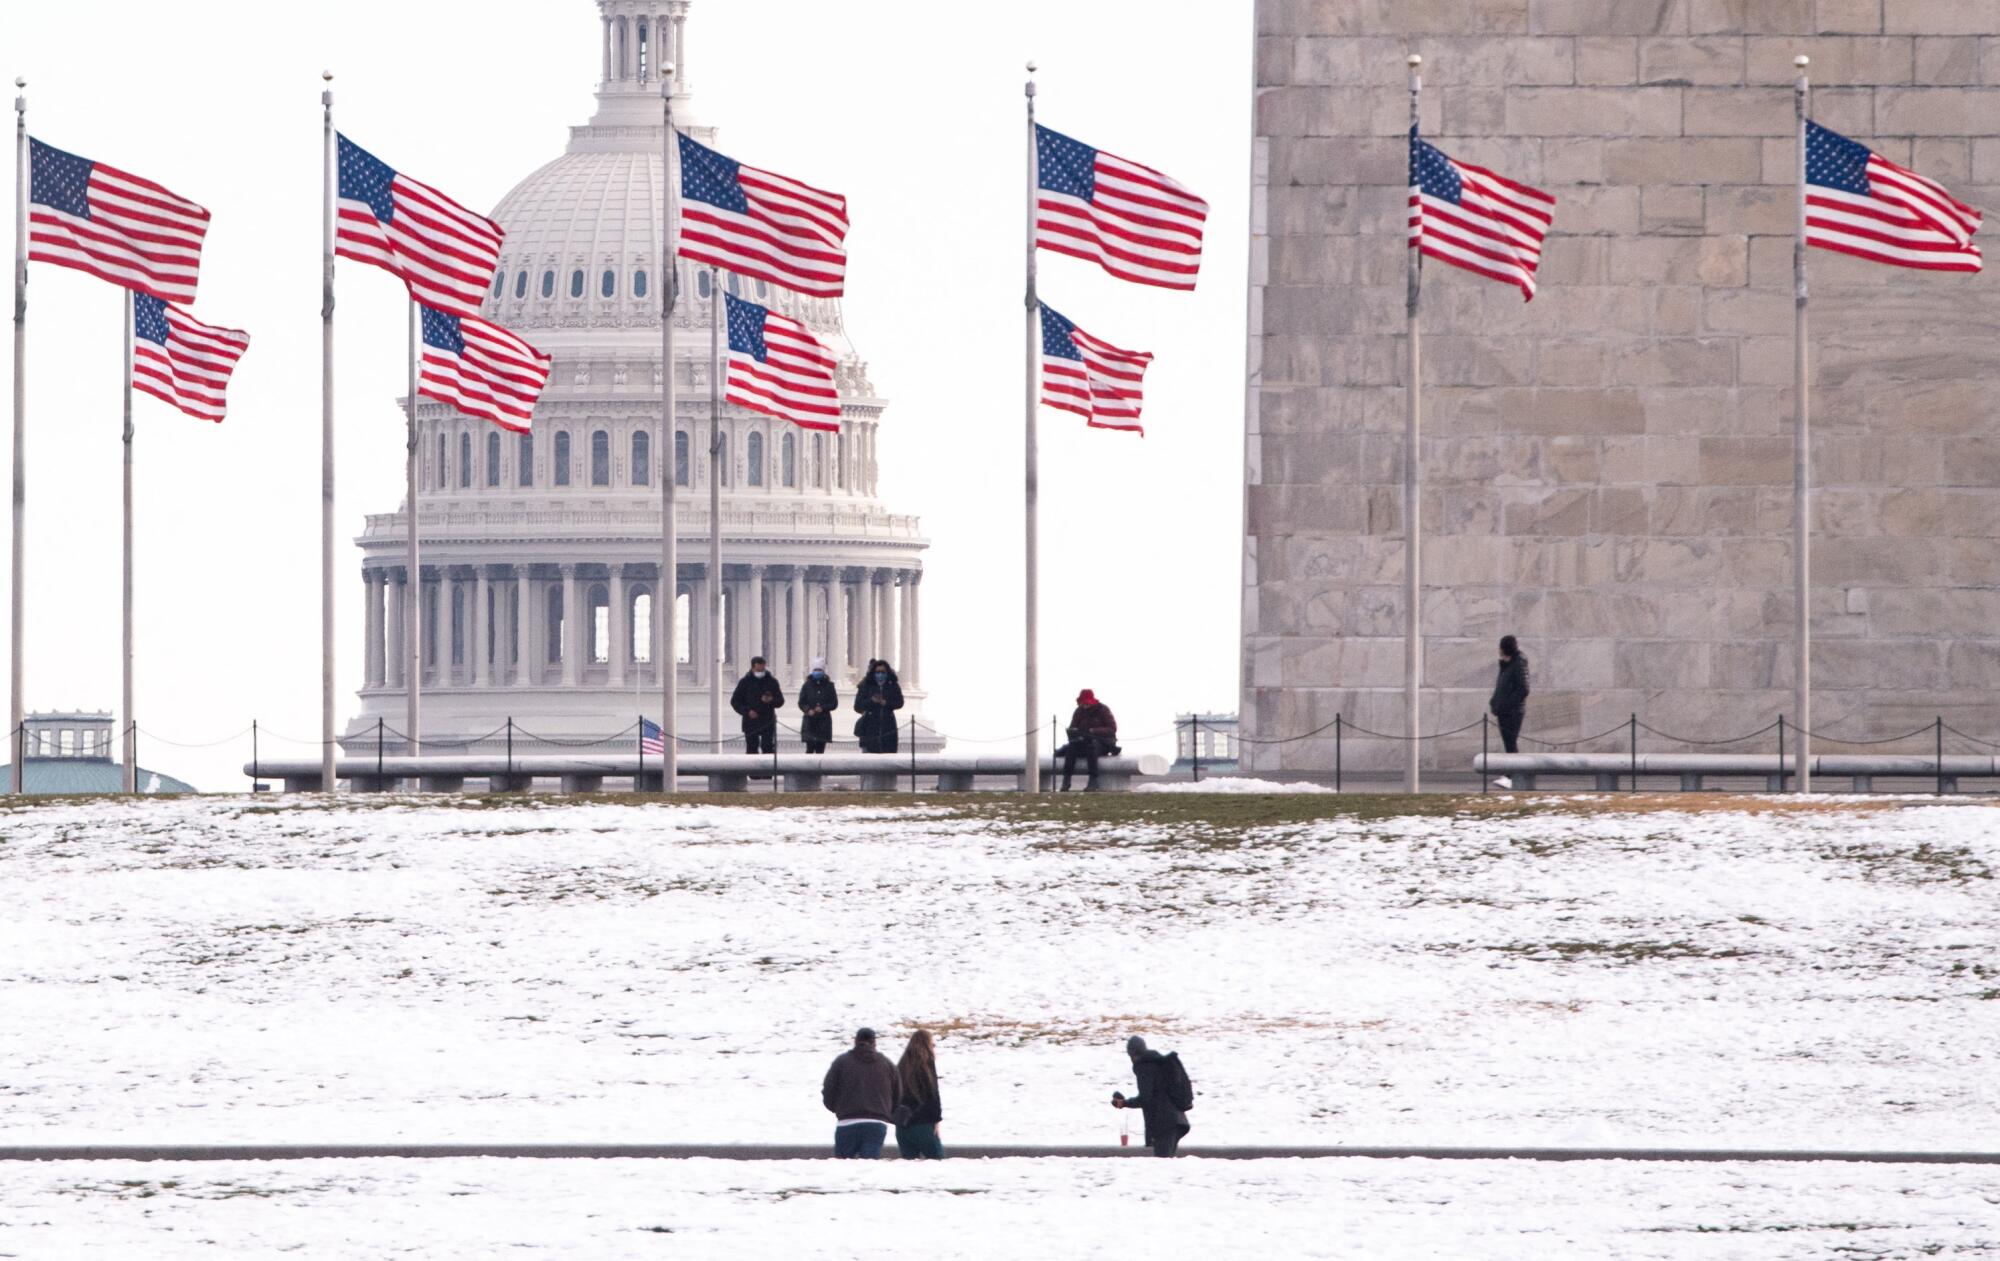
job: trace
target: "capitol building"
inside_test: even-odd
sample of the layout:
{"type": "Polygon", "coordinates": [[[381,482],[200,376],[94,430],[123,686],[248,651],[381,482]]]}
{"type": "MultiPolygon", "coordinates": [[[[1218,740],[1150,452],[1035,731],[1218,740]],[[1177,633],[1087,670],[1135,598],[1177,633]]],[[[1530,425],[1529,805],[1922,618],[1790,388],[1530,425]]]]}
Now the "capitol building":
{"type": "MultiPolygon", "coordinates": [[[[405,602],[416,599],[422,631],[422,740],[440,750],[514,723],[516,745],[612,737],[657,714],[662,679],[661,475],[678,480],[679,569],[672,586],[678,628],[679,732],[692,742],[706,735],[715,646],[706,616],[712,583],[722,590],[725,690],[756,654],[767,658],[793,701],[811,658],[824,657],[847,705],[856,674],[877,656],[895,664],[908,700],[902,720],[921,710],[920,598],[924,541],[917,518],[889,513],[876,498],[883,402],[844,331],[840,305],[724,273],[726,290],[800,320],[841,359],[842,424],[839,433],[814,432],[729,404],[722,408],[720,452],[709,455],[711,284],[708,269],[664,257],[661,227],[665,172],[657,60],[677,64],[674,118],[697,141],[718,143],[688,95],[687,0],[598,0],[602,60],[595,117],[573,130],[565,152],[525,177],[491,213],[506,231],[499,274],[482,312],[553,356],[553,373],[526,435],[506,431],[427,400],[418,407],[419,485],[416,505],[368,518],[361,538],[366,678],[342,742],[352,754],[375,748],[377,725],[400,732],[406,705],[405,602]],[[678,262],[681,288],[676,313],[677,414],[671,435],[661,434],[660,273],[678,262]],[[708,567],[710,479],[720,481],[722,567],[708,567]],[[420,532],[421,574],[407,573],[404,547],[413,507],[420,532]]],[[[837,743],[851,742],[851,722],[835,721],[837,743]]],[[[724,707],[724,739],[735,738],[734,714],[724,707]]]]}

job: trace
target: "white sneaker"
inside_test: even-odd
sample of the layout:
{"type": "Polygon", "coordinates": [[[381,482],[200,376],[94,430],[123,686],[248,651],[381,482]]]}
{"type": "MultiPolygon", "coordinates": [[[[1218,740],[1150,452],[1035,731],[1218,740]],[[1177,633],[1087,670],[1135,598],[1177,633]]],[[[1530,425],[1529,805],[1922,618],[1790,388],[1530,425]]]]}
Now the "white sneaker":
{"type": "Polygon", "coordinates": [[[1504,776],[1494,778],[1492,782],[1493,786],[1503,789],[1511,789],[1513,786],[1512,780],[1504,776]]]}

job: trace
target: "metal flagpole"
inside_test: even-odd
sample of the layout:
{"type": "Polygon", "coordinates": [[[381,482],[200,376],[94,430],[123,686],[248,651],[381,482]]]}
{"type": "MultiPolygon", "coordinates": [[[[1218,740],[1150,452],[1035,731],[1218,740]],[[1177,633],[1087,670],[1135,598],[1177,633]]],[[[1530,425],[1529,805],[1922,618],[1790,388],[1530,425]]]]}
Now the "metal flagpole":
{"type": "Polygon", "coordinates": [[[1025,761],[1021,790],[1031,793],[1039,792],[1038,523],[1038,366],[1040,307],[1037,289],[1036,216],[1038,169],[1035,115],[1035,62],[1029,61],[1026,68],[1030,76],[1025,85],[1027,131],[1025,341],[1025,479],[1025,596],[1025,761]]]}
{"type": "Polygon", "coordinates": [[[127,288],[123,292],[124,333],[123,338],[123,418],[122,441],[123,456],[122,587],[122,713],[124,729],[121,752],[123,792],[136,792],[136,730],[135,726],[133,556],[134,533],[133,402],[132,378],[134,354],[134,292],[127,288]]]}
{"type": "MultiPolygon", "coordinates": [[[[14,743],[11,793],[22,794],[25,774],[24,702],[25,482],[27,263],[27,231],[30,179],[25,113],[25,91],[16,97],[17,129],[17,181],[14,279],[12,504],[11,590],[10,740],[14,743]]],[[[25,78],[16,78],[17,89],[25,89],[25,78]]]]}
{"type": "Polygon", "coordinates": [[[1794,256],[1795,284],[1795,440],[1794,463],[1795,491],[1795,551],[1797,768],[1796,791],[1811,793],[1810,747],[1812,726],[1810,664],[1810,505],[1809,386],[1807,348],[1806,189],[1806,153],[1809,101],[1808,56],[1795,57],[1796,85],[1798,209],[1794,256]]]}
{"type": "Polygon", "coordinates": [[[677,391],[674,318],[678,297],[678,258],[673,238],[674,156],[676,137],[672,113],[672,97],[677,68],[670,61],[661,65],[664,133],[662,155],[663,204],[662,243],[662,422],[655,460],[661,482],[662,562],[653,605],[653,618],[661,623],[661,656],[656,666],[662,686],[662,792],[674,792],[678,782],[678,540],[675,425],[677,391]]]}
{"type": "MultiPolygon", "coordinates": [[[[1405,431],[1402,505],[1406,538],[1405,559],[1405,681],[1406,741],[1405,790],[1413,794],[1420,790],[1420,693],[1422,669],[1421,598],[1420,399],[1420,322],[1421,250],[1407,250],[1407,406],[1405,431]]],[[[1419,125],[1422,56],[1411,53],[1407,59],[1409,70],[1410,121],[1413,129],[1419,125]]]]}
{"type": "Polygon", "coordinates": [[[712,649],[710,666],[709,715],[712,753],[722,751],[721,696],[725,656],[720,529],[721,438],[720,433],[720,415],[723,384],[722,372],[721,335],[723,320],[722,279],[719,268],[711,267],[711,409],[709,487],[710,538],[709,543],[709,606],[712,649]]]}
{"type": "Polygon", "coordinates": [[[419,438],[417,421],[419,306],[413,297],[409,304],[409,325],[407,334],[406,475],[407,520],[406,541],[406,595],[403,614],[403,637],[406,655],[406,754],[413,757],[421,754],[421,700],[423,660],[420,611],[422,594],[418,497],[419,487],[419,438]]]}
{"type": "MultiPolygon", "coordinates": [[[[332,115],[333,95],[329,86],[322,93],[324,143],[322,365],[322,724],[321,789],[328,793],[335,791],[334,705],[335,701],[334,580],[334,277],[336,170],[336,140],[332,115]]],[[[332,72],[323,72],[323,80],[330,85],[332,72]]]]}

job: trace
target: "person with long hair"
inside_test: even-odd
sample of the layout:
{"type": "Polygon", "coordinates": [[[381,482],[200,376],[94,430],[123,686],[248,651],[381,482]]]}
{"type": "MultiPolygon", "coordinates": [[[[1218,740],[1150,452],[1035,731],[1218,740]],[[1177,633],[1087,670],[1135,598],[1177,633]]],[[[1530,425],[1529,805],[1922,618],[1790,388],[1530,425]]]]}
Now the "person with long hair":
{"type": "Polygon", "coordinates": [[[942,1118],[941,1103],[933,1040],[926,1030],[918,1029],[911,1036],[897,1066],[901,1095],[895,1118],[895,1136],[900,1153],[904,1159],[943,1159],[944,1153],[937,1130],[942,1118]]]}

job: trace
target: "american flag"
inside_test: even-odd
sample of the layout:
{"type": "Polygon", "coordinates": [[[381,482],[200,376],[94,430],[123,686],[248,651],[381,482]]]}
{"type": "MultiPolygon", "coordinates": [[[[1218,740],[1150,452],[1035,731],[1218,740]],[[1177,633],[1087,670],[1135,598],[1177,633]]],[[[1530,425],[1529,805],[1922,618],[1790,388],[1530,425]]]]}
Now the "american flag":
{"type": "Polygon", "coordinates": [[[807,296],[837,298],[843,295],[848,221],[845,197],[739,163],[681,134],[678,138],[683,202],[678,255],[767,281],[807,296]]]}
{"type": "Polygon", "coordinates": [[[1982,253],[1972,240],[1982,221],[1980,212],[1956,200],[1940,184],[1894,164],[1856,142],[1808,120],[1806,156],[1807,204],[1806,243],[1900,267],[1971,272],[1982,270],[1982,253]]]}
{"type": "Polygon", "coordinates": [[[1527,300],[1534,296],[1542,241],[1552,223],[1554,197],[1475,165],[1455,161],[1420,138],[1413,127],[1410,134],[1409,245],[1423,254],[1489,278],[1518,286],[1527,300]]]}
{"type": "Polygon", "coordinates": [[[248,348],[250,339],[246,332],[204,325],[181,308],[149,294],[140,293],[133,295],[134,323],[132,387],[164,401],[193,417],[220,423],[226,413],[226,389],[235,365],[248,348]]]}
{"type": "Polygon", "coordinates": [[[413,298],[425,306],[460,316],[476,316],[497,269],[503,229],[496,223],[469,210],[437,191],[398,172],[343,136],[338,136],[337,255],[381,267],[404,280],[413,298]]]}
{"type": "Polygon", "coordinates": [[[1095,262],[1120,279],[1175,289],[1193,290],[1199,268],[1207,203],[1166,175],[1036,125],[1037,186],[1036,246],[1095,262]]]}
{"type": "Polygon", "coordinates": [[[660,726],[651,720],[641,717],[640,746],[641,755],[651,754],[665,756],[664,734],[660,726]]]}
{"type": "Polygon", "coordinates": [[[78,269],[112,283],[171,302],[190,303],[195,299],[201,250],[211,213],[151,181],[30,139],[30,259],[78,269]]]}
{"type": "Polygon", "coordinates": [[[425,306],[420,308],[422,347],[419,394],[454,405],[466,415],[486,419],[508,430],[529,432],[533,409],[551,373],[551,356],[541,353],[513,332],[475,316],[459,316],[425,306]]]}
{"type": "Polygon", "coordinates": [[[1040,306],[1042,337],[1042,403],[1085,416],[1090,426],[1144,433],[1138,422],[1142,403],[1143,374],[1153,355],[1121,349],[1088,334],[1043,302],[1040,306]]]}
{"type": "Polygon", "coordinates": [[[799,322],[777,314],[760,305],[725,294],[728,352],[725,400],[813,429],[837,432],[840,426],[840,402],[833,375],[838,361],[799,322]]]}

